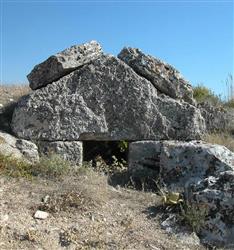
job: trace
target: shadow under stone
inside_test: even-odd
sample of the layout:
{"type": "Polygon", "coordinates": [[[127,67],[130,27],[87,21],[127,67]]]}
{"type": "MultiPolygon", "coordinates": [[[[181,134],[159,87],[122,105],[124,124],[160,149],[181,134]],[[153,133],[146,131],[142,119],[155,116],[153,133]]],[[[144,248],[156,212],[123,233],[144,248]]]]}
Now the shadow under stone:
{"type": "Polygon", "coordinates": [[[15,108],[17,104],[17,102],[12,102],[8,104],[7,105],[0,109],[0,130],[8,133],[12,134],[11,124],[12,118],[13,113],[15,108]]]}
{"type": "Polygon", "coordinates": [[[111,165],[113,162],[113,156],[115,156],[119,161],[123,159],[123,160],[127,161],[128,150],[126,149],[125,151],[121,151],[121,148],[120,141],[83,141],[83,160],[88,162],[89,161],[93,160],[97,157],[101,157],[106,163],[106,164],[111,165]]]}

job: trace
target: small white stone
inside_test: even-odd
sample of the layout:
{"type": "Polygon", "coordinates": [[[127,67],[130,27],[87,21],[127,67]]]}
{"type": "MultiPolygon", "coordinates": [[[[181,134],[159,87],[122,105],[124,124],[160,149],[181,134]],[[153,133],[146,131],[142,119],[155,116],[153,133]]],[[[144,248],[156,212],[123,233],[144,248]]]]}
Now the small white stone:
{"type": "Polygon", "coordinates": [[[90,214],[90,219],[91,221],[95,221],[94,214],[90,214]]]}
{"type": "Polygon", "coordinates": [[[50,196],[48,195],[46,195],[43,199],[43,203],[48,203],[49,199],[50,201],[50,196]]]}
{"type": "Polygon", "coordinates": [[[43,211],[37,210],[35,214],[34,213],[34,218],[37,219],[41,219],[42,220],[46,219],[49,215],[49,213],[43,211]]]}
{"type": "Polygon", "coordinates": [[[4,222],[8,221],[9,217],[6,213],[5,215],[0,215],[0,221],[1,223],[4,222]]]}

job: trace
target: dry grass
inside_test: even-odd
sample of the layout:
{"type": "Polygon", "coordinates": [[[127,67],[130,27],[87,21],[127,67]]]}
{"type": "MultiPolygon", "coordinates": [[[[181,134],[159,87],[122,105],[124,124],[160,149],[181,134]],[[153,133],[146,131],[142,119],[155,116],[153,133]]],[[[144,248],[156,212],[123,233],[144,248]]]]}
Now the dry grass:
{"type": "Polygon", "coordinates": [[[25,84],[19,85],[15,84],[17,85],[11,84],[13,85],[0,85],[0,104],[5,105],[11,102],[16,101],[21,97],[31,92],[30,88],[25,84]]]}
{"type": "Polygon", "coordinates": [[[12,177],[21,177],[29,179],[31,179],[36,176],[40,176],[46,178],[60,178],[65,175],[68,174],[69,170],[72,169],[71,164],[68,162],[64,160],[59,156],[55,154],[51,155],[47,157],[42,157],[38,163],[32,164],[21,159],[15,158],[11,156],[8,156],[0,154],[0,174],[6,175],[12,177]]]}
{"type": "Polygon", "coordinates": [[[222,145],[226,147],[230,150],[234,152],[234,138],[231,134],[222,132],[224,133],[213,133],[205,135],[203,139],[205,141],[212,144],[217,144],[222,145]]]}
{"type": "Polygon", "coordinates": [[[8,156],[0,154],[0,174],[9,176],[14,177],[22,177],[31,178],[32,176],[32,165],[24,161],[13,157],[8,155],[8,156]]]}
{"type": "Polygon", "coordinates": [[[43,200],[41,205],[39,206],[39,210],[46,211],[52,213],[57,213],[61,211],[66,211],[73,208],[73,209],[78,210],[82,212],[89,210],[92,206],[95,206],[95,203],[88,197],[82,193],[83,192],[71,190],[61,194],[55,193],[51,196],[47,196],[46,199],[43,200]]]}

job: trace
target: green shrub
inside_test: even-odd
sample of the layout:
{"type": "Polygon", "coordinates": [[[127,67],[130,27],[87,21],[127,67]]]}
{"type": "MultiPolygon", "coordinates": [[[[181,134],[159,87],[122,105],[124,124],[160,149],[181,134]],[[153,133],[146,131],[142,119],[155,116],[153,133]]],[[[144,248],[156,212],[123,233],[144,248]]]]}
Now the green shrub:
{"type": "MultiPolygon", "coordinates": [[[[228,86],[228,94],[227,92],[228,98],[227,96],[226,101],[221,99],[221,97],[217,95],[215,95],[213,91],[206,87],[202,85],[199,85],[193,88],[193,95],[197,102],[199,103],[203,102],[207,102],[214,106],[222,106],[226,108],[234,108],[234,105],[233,82],[231,82],[228,86]]],[[[233,81],[231,76],[230,80],[233,81]]]]}
{"type": "Polygon", "coordinates": [[[48,156],[43,156],[38,163],[32,164],[21,159],[17,159],[11,156],[7,156],[3,155],[0,154],[0,174],[9,175],[7,176],[16,177],[24,177],[28,179],[32,179],[35,176],[39,176],[51,178],[55,178],[60,177],[65,174],[68,173],[71,168],[71,164],[67,161],[64,160],[59,156],[55,154],[48,156]]]}
{"type": "Polygon", "coordinates": [[[41,157],[39,163],[33,165],[33,175],[37,175],[45,177],[59,177],[63,175],[68,173],[71,168],[71,163],[63,159],[58,155],[56,154],[49,154],[51,155],[41,157]]]}
{"type": "Polygon", "coordinates": [[[214,106],[221,105],[222,103],[221,98],[213,93],[210,89],[202,85],[199,85],[193,88],[194,93],[192,94],[198,103],[204,102],[208,102],[212,105],[214,106]]]}
{"type": "Polygon", "coordinates": [[[123,140],[124,141],[119,141],[118,143],[118,147],[120,150],[120,152],[126,152],[128,149],[128,142],[123,140]]]}
{"type": "Polygon", "coordinates": [[[209,211],[208,210],[207,206],[202,204],[190,204],[187,202],[180,204],[181,212],[181,218],[185,223],[191,227],[194,232],[199,233],[204,225],[206,217],[207,216],[209,211]]]}
{"type": "Polygon", "coordinates": [[[22,160],[23,159],[17,159],[11,156],[7,156],[3,155],[0,154],[0,174],[9,175],[7,176],[16,177],[24,177],[30,179],[32,178],[32,165],[27,162],[22,160]]]}

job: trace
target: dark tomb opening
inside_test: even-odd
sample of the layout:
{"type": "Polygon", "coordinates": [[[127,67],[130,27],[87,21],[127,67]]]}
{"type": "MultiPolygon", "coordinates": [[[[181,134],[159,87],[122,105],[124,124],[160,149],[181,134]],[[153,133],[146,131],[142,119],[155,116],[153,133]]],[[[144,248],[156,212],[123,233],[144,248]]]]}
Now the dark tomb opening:
{"type": "Polygon", "coordinates": [[[100,157],[104,160],[106,164],[110,165],[112,164],[114,160],[113,156],[115,156],[117,160],[122,161],[120,160],[124,160],[127,161],[128,151],[128,143],[124,141],[83,141],[83,161],[88,162],[97,158],[100,157]]]}

